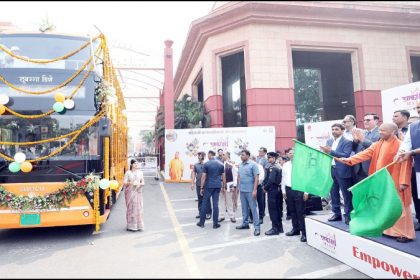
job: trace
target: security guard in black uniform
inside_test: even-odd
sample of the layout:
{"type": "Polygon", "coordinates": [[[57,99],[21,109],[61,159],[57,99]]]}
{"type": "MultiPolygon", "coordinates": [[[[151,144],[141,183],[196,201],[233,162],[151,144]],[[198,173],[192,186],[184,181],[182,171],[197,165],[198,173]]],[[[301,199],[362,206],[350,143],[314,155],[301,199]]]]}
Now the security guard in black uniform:
{"type": "Polygon", "coordinates": [[[265,232],[265,235],[277,235],[283,232],[282,219],[283,199],[283,195],[281,190],[281,186],[282,172],[281,167],[275,162],[279,154],[274,152],[270,152],[266,154],[270,165],[265,170],[265,178],[263,182],[263,188],[268,194],[268,205],[269,215],[272,222],[272,227],[269,231],[265,232]]]}

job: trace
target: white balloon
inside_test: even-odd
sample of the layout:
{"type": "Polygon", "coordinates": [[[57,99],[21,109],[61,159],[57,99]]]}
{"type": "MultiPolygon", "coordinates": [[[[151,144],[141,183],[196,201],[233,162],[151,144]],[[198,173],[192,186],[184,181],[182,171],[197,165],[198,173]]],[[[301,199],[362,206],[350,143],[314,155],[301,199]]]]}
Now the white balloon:
{"type": "Polygon", "coordinates": [[[66,99],[63,104],[65,105],[63,106],[67,109],[71,109],[74,108],[75,104],[73,100],[71,99],[66,99]]]}
{"type": "Polygon", "coordinates": [[[14,160],[19,163],[23,163],[26,159],[26,155],[24,153],[20,152],[16,153],[14,156],[14,160]]]}
{"type": "Polygon", "coordinates": [[[105,179],[101,179],[99,183],[100,188],[102,189],[106,189],[108,188],[110,183],[109,179],[103,178],[105,179]]]}
{"type": "Polygon", "coordinates": [[[9,102],[9,96],[5,94],[0,94],[0,104],[5,105],[9,102]]]}

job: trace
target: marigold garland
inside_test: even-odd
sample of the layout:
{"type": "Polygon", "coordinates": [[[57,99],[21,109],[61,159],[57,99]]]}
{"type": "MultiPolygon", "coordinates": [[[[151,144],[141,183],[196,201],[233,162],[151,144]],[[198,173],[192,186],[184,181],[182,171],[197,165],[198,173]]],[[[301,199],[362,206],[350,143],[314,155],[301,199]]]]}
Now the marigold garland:
{"type": "MultiPolygon", "coordinates": [[[[45,156],[33,159],[27,160],[29,162],[35,162],[47,159],[60,153],[72,143],[73,143],[82,132],[84,130],[92,125],[93,123],[98,121],[100,117],[104,115],[105,113],[106,112],[102,112],[99,114],[93,119],[89,122],[87,123],[90,125],[85,125],[85,126],[82,131],[81,129],[80,129],[74,132],[74,136],[64,145],[58,149],[45,156]]],[[[14,159],[2,153],[0,153],[0,157],[8,161],[14,161],[14,159]]],[[[50,139],[45,140],[37,141],[39,143],[44,141],[48,143],[50,139]]],[[[27,143],[17,143],[20,145],[30,145],[27,143]]],[[[58,137],[61,138],[65,138],[62,136],[58,137]]]]}
{"type": "MultiPolygon", "coordinates": [[[[38,95],[49,93],[61,88],[67,85],[77,77],[92,61],[92,57],[90,57],[82,66],[79,70],[78,70],[70,77],[67,80],[61,84],[47,90],[39,91],[38,92],[32,91],[17,87],[8,81],[1,75],[0,76],[0,81],[1,81],[11,88],[18,91],[29,94],[38,95]]],[[[99,54],[99,52],[102,48],[101,46],[95,51],[95,55],[99,54]]]]}
{"type": "Polygon", "coordinates": [[[32,196],[17,195],[6,190],[5,187],[0,185],[0,206],[9,208],[18,211],[36,211],[40,212],[45,210],[60,209],[67,206],[66,202],[69,203],[80,195],[88,192],[93,198],[93,192],[97,190],[99,185],[99,176],[90,174],[81,180],[76,182],[73,180],[67,180],[64,187],[54,192],[42,195],[32,196]]]}
{"type": "Polygon", "coordinates": [[[105,115],[105,111],[102,111],[98,114],[79,129],[63,135],[56,137],[37,141],[29,142],[12,142],[0,141],[0,145],[10,145],[25,146],[34,145],[51,142],[67,138],[73,135],[83,131],[91,126],[99,120],[99,118],[105,115]]]}
{"type": "MultiPolygon", "coordinates": [[[[35,119],[45,117],[55,112],[54,110],[51,110],[42,114],[34,115],[25,115],[18,113],[15,111],[5,106],[5,110],[14,115],[21,118],[28,119],[35,119]]],[[[66,99],[72,99],[77,93],[84,83],[88,77],[90,73],[93,69],[93,66],[90,66],[89,70],[86,73],[79,84],[73,91],[70,96],[66,97],[66,99]]]]}
{"type": "MultiPolygon", "coordinates": [[[[53,59],[49,59],[45,60],[41,59],[32,59],[14,54],[12,51],[2,45],[0,45],[0,49],[9,55],[17,59],[32,63],[39,64],[46,64],[66,59],[74,55],[79,52],[86,47],[92,43],[89,41],[74,51],[71,52],[63,56],[53,59]]],[[[98,38],[102,38],[102,35],[99,35],[92,39],[92,42],[96,41],[98,38]]]]}

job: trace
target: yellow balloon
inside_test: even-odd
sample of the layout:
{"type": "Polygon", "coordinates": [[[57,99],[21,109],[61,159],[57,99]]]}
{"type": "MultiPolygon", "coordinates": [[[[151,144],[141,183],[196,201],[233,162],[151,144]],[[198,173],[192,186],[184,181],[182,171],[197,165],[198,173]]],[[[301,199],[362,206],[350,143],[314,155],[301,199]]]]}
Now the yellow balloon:
{"type": "Polygon", "coordinates": [[[4,114],[6,110],[5,106],[1,105],[0,106],[0,115],[4,114]]]}
{"type": "Polygon", "coordinates": [[[55,96],[55,101],[58,102],[64,102],[65,100],[65,95],[63,93],[59,92],[60,93],[56,93],[55,96]]]}
{"type": "Polygon", "coordinates": [[[119,185],[117,180],[111,180],[109,185],[110,189],[114,190],[118,188],[119,185]]]}
{"type": "Polygon", "coordinates": [[[21,166],[21,170],[26,173],[31,171],[33,166],[32,165],[30,162],[26,161],[22,163],[21,166]]]}

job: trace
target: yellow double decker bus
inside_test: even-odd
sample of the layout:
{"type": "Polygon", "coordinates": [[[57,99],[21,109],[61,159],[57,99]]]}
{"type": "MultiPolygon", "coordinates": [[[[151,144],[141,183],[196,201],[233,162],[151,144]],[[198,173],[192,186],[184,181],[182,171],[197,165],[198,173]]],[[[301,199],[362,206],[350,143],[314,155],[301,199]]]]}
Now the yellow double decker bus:
{"type": "Polygon", "coordinates": [[[44,227],[89,224],[96,224],[96,229],[105,222],[120,192],[124,173],[127,168],[127,121],[123,96],[110,58],[106,40],[102,34],[95,37],[87,37],[37,33],[27,34],[0,34],[0,228],[44,227]]]}

